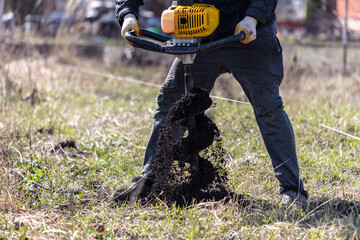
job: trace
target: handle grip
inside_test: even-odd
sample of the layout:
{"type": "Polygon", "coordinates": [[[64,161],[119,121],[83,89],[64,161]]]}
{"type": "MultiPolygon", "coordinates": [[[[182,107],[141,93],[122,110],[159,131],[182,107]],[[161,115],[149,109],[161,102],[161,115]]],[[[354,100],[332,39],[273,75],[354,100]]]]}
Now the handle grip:
{"type": "Polygon", "coordinates": [[[244,40],[246,36],[244,32],[240,32],[239,34],[231,36],[221,39],[199,46],[199,52],[204,52],[212,50],[223,46],[233,42],[240,41],[244,40]]]}

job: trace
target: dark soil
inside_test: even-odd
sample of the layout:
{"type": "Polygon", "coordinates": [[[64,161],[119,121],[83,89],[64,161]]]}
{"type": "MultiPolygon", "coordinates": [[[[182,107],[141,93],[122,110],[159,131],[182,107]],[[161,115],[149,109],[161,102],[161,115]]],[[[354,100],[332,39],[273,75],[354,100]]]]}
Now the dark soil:
{"type": "Polygon", "coordinates": [[[167,204],[171,204],[175,203],[183,206],[193,202],[228,199],[236,197],[238,201],[242,197],[228,191],[229,185],[227,179],[227,172],[225,168],[225,152],[219,130],[216,125],[209,117],[204,114],[204,111],[210,107],[212,103],[208,93],[204,90],[199,88],[194,88],[192,91],[185,95],[173,105],[163,123],[161,128],[157,150],[153,163],[156,179],[153,185],[152,190],[148,200],[160,199],[165,200],[167,204]],[[195,128],[191,129],[187,128],[191,117],[195,118],[195,128]],[[192,167],[198,157],[199,170],[194,170],[192,167]]]}
{"type": "Polygon", "coordinates": [[[77,147],[75,141],[71,140],[67,140],[63,142],[61,142],[54,147],[55,152],[56,151],[67,148],[72,149],[77,149],[77,147]]]}
{"type": "Polygon", "coordinates": [[[54,133],[54,127],[49,127],[51,128],[41,128],[37,130],[38,133],[43,134],[53,135],[54,133]]]}
{"type": "MultiPolygon", "coordinates": [[[[212,101],[209,96],[209,95],[205,90],[198,88],[194,88],[192,91],[185,95],[178,101],[174,104],[170,110],[169,114],[167,115],[170,122],[185,126],[183,119],[185,120],[192,116],[195,116],[202,113],[206,110],[212,105],[212,101]]],[[[203,122],[208,122],[206,121],[200,121],[203,122]]]]}
{"type": "Polygon", "coordinates": [[[68,156],[73,157],[88,156],[89,154],[85,152],[81,151],[81,150],[77,143],[73,140],[68,140],[60,142],[53,147],[50,151],[51,153],[56,154],[65,154],[68,156]]]}

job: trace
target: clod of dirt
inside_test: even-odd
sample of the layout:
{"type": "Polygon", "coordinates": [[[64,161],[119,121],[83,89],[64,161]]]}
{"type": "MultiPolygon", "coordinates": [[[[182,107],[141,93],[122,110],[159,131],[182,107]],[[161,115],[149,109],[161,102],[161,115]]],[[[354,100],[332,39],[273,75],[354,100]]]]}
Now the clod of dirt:
{"type": "Polygon", "coordinates": [[[169,120],[171,123],[175,123],[179,125],[186,126],[186,120],[190,117],[198,115],[206,110],[212,105],[212,101],[208,93],[204,90],[200,88],[194,88],[193,90],[186,94],[177,102],[173,105],[170,111],[169,120]]]}
{"type": "Polygon", "coordinates": [[[54,148],[55,152],[56,151],[67,148],[70,149],[75,149],[76,151],[77,147],[75,141],[71,140],[66,140],[66,141],[58,143],[54,148]]]}
{"type": "Polygon", "coordinates": [[[210,107],[212,103],[208,93],[204,90],[199,88],[194,88],[192,91],[185,95],[171,107],[160,129],[157,151],[153,161],[153,165],[155,172],[155,180],[150,195],[147,200],[150,201],[159,198],[164,200],[169,204],[175,203],[179,205],[186,205],[195,201],[213,200],[217,201],[226,198],[236,198],[241,201],[242,197],[228,191],[227,172],[225,168],[225,151],[223,148],[219,130],[214,122],[208,117],[203,112],[210,107]],[[188,131],[188,135],[179,139],[178,136],[184,136],[184,129],[187,125],[186,119],[194,115],[196,124],[194,129],[188,131]],[[191,167],[196,159],[194,156],[198,156],[198,161],[199,167],[197,172],[191,167]],[[179,120],[181,123],[179,127],[179,120]]]}
{"type": "Polygon", "coordinates": [[[339,215],[344,217],[348,216],[353,215],[356,217],[359,217],[360,215],[360,202],[353,200],[355,201],[349,201],[338,199],[333,199],[330,203],[330,209],[334,212],[335,212],[339,215]]]}
{"type": "Polygon", "coordinates": [[[43,134],[53,135],[54,133],[54,128],[52,127],[48,128],[41,128],[37,130],[38,133],[43,134]]]}
{"type": "Polygon", "coordinates": [[[82,157],[89,156],[89,153],[81,151],[81,150],[74,140],[65,140],[67,141],[60,142],[53,147],[54,148],[49,149],[50,153],[54,154],[58,154],[65,155],[69,157],[82,157]]]}

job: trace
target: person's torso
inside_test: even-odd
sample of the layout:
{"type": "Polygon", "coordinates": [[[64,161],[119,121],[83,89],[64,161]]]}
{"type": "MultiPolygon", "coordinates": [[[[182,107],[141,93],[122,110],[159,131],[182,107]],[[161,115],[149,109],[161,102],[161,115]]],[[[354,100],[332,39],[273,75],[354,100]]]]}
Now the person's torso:
{"type": "Polygon", "coordinates": [[[194,3],[202,3],[214,5],[219,10],[220,14],[220,22],[218,27],[214,34],[215,35],[233,35],[235,27],[238,22],[244,18],[244,15],[252,0],[195,0],[194,3]]]}

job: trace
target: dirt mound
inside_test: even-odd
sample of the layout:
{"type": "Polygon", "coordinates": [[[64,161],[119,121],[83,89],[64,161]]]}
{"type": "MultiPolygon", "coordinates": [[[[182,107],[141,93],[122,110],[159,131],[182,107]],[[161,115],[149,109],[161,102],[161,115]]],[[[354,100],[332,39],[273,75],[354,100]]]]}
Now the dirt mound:
{"type": "Polygon", "coordinates": [[[54,147],[54,151],[59,151],[59,150],[68,148],[69,149],[77,149],[77,147],[75,141],[71,140],[68,140],[61,142],[54,147]]]}
{"type": "Polygon", "coordinates": [[[172,106],[160,129],[158,147],[153,163],[156,179],[153,185],[152,190],[148,200],[153,200],[157,198],[164,200],[169,204],[175,203],[179,205],[186,205],[195,201],[197,202],[209,200],[214,200],[216,201],[236,196],[228,191],[227,174],[225,167],[225,153],[219,131],[215,123],[208,117],[203,112],[211,106],[212,102],[208,94],[205,90],[195,87],[192,91],[185,95],[172,106]],[[186,129],[187,123],[190,116],[195,116],[196,127],[192,130],[186,129]],[[194,162],[198,157],[198,170],[193,169],[194,162]]]}

